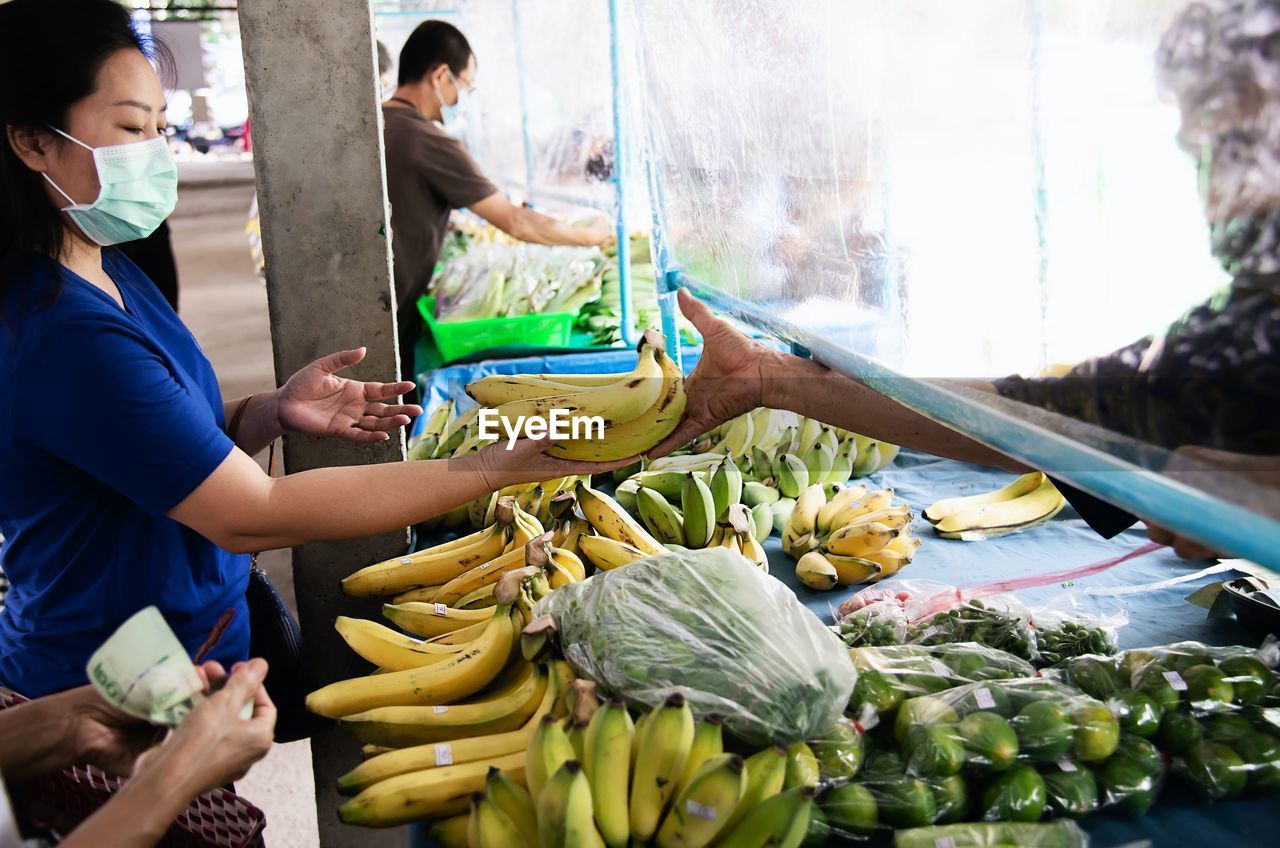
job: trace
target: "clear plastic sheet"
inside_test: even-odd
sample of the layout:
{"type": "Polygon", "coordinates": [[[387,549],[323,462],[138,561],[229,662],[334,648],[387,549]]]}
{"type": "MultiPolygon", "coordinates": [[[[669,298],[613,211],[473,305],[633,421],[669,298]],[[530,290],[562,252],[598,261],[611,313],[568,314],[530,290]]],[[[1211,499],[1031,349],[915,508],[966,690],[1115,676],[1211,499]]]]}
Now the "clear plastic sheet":
{"type": "Polygon", "coordinates": [[[732,732],[753,744],[785,744],[812,739],[842,716],[857,678],[843,645],[782,583],[758,570],[747,559],[724,549],[706,549],[654,557],[565,586],[538,604],[534,614],[551,613],[557,621],[561,648],[578,675],[595,681],[604,694],[624,696],[635,707],[651,708],[674,692],[682,692],[697,715],[720,714],[732,732]]]}

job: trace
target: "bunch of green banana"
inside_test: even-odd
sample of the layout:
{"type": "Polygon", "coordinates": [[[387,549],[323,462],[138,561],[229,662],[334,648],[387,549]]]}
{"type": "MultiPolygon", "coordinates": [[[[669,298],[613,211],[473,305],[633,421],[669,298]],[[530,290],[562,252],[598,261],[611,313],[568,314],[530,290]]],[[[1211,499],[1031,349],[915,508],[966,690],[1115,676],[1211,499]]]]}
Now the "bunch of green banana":
{"type": "Polygon", "coordinates": [[[547,452],[563,459],[604,461],[642,454],[670,434],[682,416],[686,399],[681,371],[665,351],[665,341],[660,333],[646,330],[638,345],[638,365],[630,372],[622,374],[587,374],[494,375],[469,384],[465,390],[481,407],[495,409],[505,431],[524,431],[525,424],[533,419],[549,425],[557,414],[576,424],[596,417],[604,422],[601,438],[572,438],[555,443],[547,452]]]}
{"type": "Polygon", "coordinates": [[[972,541],[997,537],[1021,531],[1048,521],[1064,508],[1066,502],[1053,483],[1041,472],[1032,472],[1021,476],[1006,486],[993,492],[976,495],[946,499],[929,506],[924,512],[924,517],[933,524],[936,532],[942,538],[972,541]]]}
{"type": "Polygon", "coordinates": [[[840,487],[829,499],[824,486],[813,484],[800,493],[782,534],[783,549],[797,561],[796,572],[801,582],[813,589],[828,590],[836,586],[878,581],[892,575],[909,562],[921,543],[911,535],[910,524],[913,518],[906,504],[893,504],[893,489],[870,491],[862,484],[840,487]]]}

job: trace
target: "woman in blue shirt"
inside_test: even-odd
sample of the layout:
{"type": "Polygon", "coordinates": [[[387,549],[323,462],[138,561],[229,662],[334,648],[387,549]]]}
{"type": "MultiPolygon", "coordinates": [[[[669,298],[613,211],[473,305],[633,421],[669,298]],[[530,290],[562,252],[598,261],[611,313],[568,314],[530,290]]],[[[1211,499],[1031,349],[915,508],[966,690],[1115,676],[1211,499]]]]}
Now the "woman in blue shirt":
{"type": "Polygon", "coordinates": [[[4,535],[3,568],[13,585],[0,619],[0,682],[33,697],[82,684],[87,656],[129,615],[154,603],[193,653],[228,608],[237,611],[210,658],[229,666],[247,658],[249,639],[245,599],[249,551],[378,534],[401,528],[514,482],[547,479],[608,468],[553,460],[535,442],[455,460],[322,469],[271,479],[249,458],[285,431],[376,442],[422,410],[394,402],[412,383],[361,383],[337,375],[363,358],[363,349],[335,353],[302,370],[279,389],[224,403],[214,373],[193,337],[147,278],[112,245],[147,235],[171,212],[176,199],[176,170],[163,140],[164,96],[152,63],[122,8],[109,0],[14,0],[0,10],[0,243],[0,534],[4,535]]]}

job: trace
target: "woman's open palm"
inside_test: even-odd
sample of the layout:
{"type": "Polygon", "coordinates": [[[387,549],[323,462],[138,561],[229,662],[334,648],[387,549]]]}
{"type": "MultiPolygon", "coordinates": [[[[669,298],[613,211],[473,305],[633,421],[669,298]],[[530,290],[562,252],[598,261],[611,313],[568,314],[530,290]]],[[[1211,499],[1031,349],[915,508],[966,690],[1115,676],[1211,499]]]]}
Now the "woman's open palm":
{"type": "Polygon", "coordinates": [[[387,432],[405,426],[423,410],[415,404],[387,404],[413,388],[413,383],[406,381],[393,383],[363,382],[338,376],[339,372],[364,360],[366,351],[364,347],[335,353],[317,360],[294,374],[278,392],[278,421],[283,431],[320,436],[334,436],[356,442],[378,442],[390,438],[387,432]]]}

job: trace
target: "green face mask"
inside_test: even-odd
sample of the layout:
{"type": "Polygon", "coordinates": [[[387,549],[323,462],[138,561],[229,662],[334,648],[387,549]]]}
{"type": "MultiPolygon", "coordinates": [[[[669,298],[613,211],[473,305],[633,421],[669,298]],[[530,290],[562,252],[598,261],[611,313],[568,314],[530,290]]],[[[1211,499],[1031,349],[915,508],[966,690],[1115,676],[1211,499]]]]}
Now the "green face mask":
{"type": "Polygon", "coordinates": [[[44,173],[45,178],[71,205],[62,209],[80,228],[88,238],[100,245],[105,246],[146,238],[172,213],[177,201],[177,171],[165,138],[161,136],[141,142],[93,148],[52,126],[55,132],[92,151],[100,185],[99,195],[92,204],[78,204],[44,173]]]}

